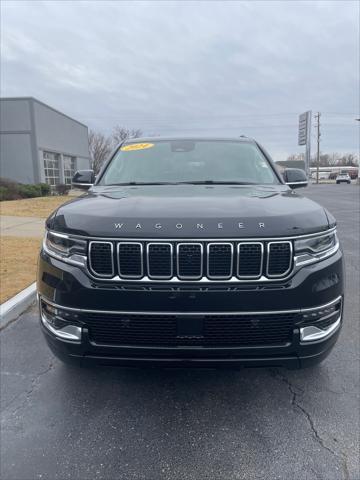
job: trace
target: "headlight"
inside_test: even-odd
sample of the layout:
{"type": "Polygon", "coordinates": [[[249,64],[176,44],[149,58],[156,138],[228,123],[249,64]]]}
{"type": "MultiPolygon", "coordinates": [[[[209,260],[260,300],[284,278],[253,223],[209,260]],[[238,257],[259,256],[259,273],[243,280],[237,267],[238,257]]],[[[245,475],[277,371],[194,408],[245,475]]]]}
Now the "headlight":
{"type": "Polygon", "coordinates": [[[53,257],[71,264],[84,266],[86,265],[87,243],[85,240],[81,240],[67,235],[49,231],[47,231],[44,238],[43,247],[46,253],[53,257]]]}
{"type": "Polygon", "coordinates": [[[297,266],[316,262],[324,259],[334,254],[339,249],[339,242],[335,229],[329,233],[321,234],[307,238],[295,240],[294,244],[295,256],[295,263],[297,266]]]}

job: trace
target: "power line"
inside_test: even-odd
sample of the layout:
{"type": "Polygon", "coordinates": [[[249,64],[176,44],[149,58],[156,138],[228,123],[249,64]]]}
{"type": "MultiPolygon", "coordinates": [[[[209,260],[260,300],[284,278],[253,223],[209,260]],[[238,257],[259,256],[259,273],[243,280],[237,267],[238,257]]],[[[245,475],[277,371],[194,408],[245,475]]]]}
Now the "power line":
{"type": "MultiPolygon", "coordinates": [[[[287,113],[265,113],[243,114],[212,114],[208,113],[200,114],[196,114],[195,118],[212,118],[216,119],[221,118],[236,118],[257,117],[264,118],[262,117],[283,116],[297,116],[297,113],[293,112],[289,112],[287,113]]],[[[164,120],[177,114],[176,109],[174,109],[174,113],[159,113],[155,115],[151,114],[147,114],[142,112],[127,112],[120,114],[95,115],[91,116],[82,115],[81,118],[86,119],[114,118],[117,118],[121,115],[128,117],[128,118],[141,116],[143,118],[162,118],[164,120]]],[[[190,117],[194,119],[194,114],[189,114],[185,115],[179,115],[186,120],[190,117]]]]}
{"type": "MultiPolygon", "coordinates": [[[[200,118],[213,119],[225,119],[248,118],[258,117],[261,118],[267,117],[290,116],[296,117],[298,113],[264,113],[262,114],[212,114],[197,114],[196,116],[190,115],[180,116],[183,120],[181,121],[188,121],[189,118],[202,119],[200,118]]],[[[172,114],[159,114],[153,115],[140,112],[135,113],[133,112],[105,115],[77,115],[77,117],[85,120],[94,119],[110,119],[114,118],[125,117],[128,119],[140,117],[146,121],[153,121],[153,119],[158,118],[162,121],[166,121],[167,118],[172,118],[176,115],[176,111],[172,114]]],[[[359,113],[322,112],[323,115],[349,116],[356,117],[359,113]]]]}
{"type": "Polygon", "coordinates": [[[340,116],[345,115],[354,116],[358,115],[358,113],[350,112],[322,112],[323,114],[330,115],[342,115],[340,116]]]}

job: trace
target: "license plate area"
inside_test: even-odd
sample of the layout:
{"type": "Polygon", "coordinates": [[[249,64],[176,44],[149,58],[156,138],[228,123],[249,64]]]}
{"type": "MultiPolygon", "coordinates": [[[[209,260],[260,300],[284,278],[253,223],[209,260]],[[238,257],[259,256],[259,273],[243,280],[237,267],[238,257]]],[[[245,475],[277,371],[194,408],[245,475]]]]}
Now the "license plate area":
{"type": "Polygon", "coordinates": [[[192,315],[188,315],[184,316],[177,316],[177,339],[181,340],[204,339],[204,320],[203,316],[199,315],[194,316],[192,315]]]}

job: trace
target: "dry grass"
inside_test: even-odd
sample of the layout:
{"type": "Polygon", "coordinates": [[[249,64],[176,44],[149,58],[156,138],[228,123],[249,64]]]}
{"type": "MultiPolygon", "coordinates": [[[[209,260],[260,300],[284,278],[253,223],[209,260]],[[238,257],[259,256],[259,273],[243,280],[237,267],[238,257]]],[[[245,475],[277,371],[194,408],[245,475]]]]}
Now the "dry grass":
{"type": "Polygon", "coordinates": [[[0,202],[0,214],[8,216],[37,217],[47,218],[55,209],[67,201],[71,200],[73,197],[65,196],[51,196],[47,197],[42,197],[8,201],[4,201],[0,202]]]}
{"type": "Polygon", "coordinates": [[[0,303],[4,302],[34,282],[36,278],[37,258],[41,244],[41,240],[37,238],[22,238],[11,236],[3,236],[0,240],[0,303]],[[21,256],[18,255],[21,251],[21,256]]]}

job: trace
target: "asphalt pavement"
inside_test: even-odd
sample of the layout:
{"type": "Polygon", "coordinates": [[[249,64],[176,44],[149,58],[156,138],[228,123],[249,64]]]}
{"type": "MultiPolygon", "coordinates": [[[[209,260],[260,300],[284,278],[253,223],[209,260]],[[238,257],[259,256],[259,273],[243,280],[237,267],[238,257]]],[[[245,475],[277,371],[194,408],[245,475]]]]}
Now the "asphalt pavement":
{"type": "Polygon", "coordinates": [[[359,480],[359,377],[359,187],[355,185],[313,185],[302,192],[329,209],[337,218],[340,236],[346,256],[347,280],[344,326],[339,340],[330,356],[318,367],[297,371],[278,369],[211,370],[79,369],[62,365],[49,351],[39,329],[36,309],[32,308],[0,333],[1,347],[1,479],[197,479],[231,479],[359,480]]]}

